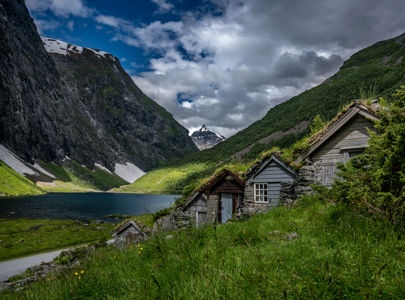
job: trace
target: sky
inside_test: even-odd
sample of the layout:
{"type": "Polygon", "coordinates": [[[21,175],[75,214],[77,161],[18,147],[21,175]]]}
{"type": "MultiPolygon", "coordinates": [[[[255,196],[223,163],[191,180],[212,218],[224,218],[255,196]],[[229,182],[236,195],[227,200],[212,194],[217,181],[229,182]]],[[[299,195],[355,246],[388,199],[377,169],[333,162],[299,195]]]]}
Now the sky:
{"type": "Polygon", "coordinates": [[[264,116],[270,108],[320,83],[338,71],[344,60],[357,51],[378,41],[394,37],[405,32],[405,0],[237,0],[81,0],[25,0],[39,32],[43,36],[62,40],[77,45],[106,51],[118,57],[122,65],[139,87],[149,96],[169,111],[184,126],[192,132],[204,124],[218,133],[228,137],[264,116]]]}

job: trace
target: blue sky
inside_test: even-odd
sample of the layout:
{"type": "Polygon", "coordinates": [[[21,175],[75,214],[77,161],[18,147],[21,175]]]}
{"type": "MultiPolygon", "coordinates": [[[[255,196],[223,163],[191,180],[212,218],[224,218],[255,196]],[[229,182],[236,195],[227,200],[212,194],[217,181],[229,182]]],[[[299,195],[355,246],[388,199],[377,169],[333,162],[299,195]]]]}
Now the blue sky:
{"type": "Polygon", "coordinates": [[[192,131],[204,124],[225,136],[229,136],[261,118],[273,106],[321,82],[338,70],[344,60],[356,51],[377,41],[393,37],[405,32],[405,1],[401,0],[322,0],[304,0],[300,1],[280,0],[204,0],[200,1],[180,0],[25,0],[27,5],[41,35],[58,39],[81,46],[99,49],[111,53],[119,58],[123,66],[142,90],[173,114],[175,118],[192,131]]]}

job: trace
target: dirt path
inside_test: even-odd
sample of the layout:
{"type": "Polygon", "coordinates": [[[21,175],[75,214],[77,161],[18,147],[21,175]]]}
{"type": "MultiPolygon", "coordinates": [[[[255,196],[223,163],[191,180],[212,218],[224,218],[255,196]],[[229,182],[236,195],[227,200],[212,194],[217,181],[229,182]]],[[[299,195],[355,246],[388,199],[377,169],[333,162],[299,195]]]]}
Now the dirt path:
{"type": "Polygon", "coordinates": [[[69,249],[63,249],[61,250],[53,251],[51,252],[34,255],[26,257],[0,262],[0,282],[6,280],[10,277],[24,273],[27,268],[35,266],[41,264],[41,262],[50,262],[56,257],[63,251],[67,250],[69,249]]]}

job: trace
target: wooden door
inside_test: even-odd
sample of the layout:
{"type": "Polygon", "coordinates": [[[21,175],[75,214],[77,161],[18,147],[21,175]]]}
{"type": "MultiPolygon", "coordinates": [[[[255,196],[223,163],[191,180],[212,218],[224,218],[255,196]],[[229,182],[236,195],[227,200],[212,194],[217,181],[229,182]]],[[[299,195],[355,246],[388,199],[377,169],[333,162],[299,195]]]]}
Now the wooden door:
{"type": "Polygon", "coordinates": [[[222,193],[221,198],[221,223],[226,223],[231,217],[232,219],[233,205],[233,199],[232,194],[222,193]]]}
{"type": "Polygon", "coordinates": [[[280,183],[269,183],[267,184],[268,190],[268,206],[273,207],[273,206],[277,206],[279,203],[280,195],[280,191],[281,187],[280,183]]]}
{"type": "Polygon", "coordinates": [[[343,163],[344,161],[343,155],[331,158],[323,158],[321,168],[321,176],[320,180],[322,185],[330,187],[336,177],[337,177],[336,174],[338,170],[337,165],[337,163],[343,163]]]}

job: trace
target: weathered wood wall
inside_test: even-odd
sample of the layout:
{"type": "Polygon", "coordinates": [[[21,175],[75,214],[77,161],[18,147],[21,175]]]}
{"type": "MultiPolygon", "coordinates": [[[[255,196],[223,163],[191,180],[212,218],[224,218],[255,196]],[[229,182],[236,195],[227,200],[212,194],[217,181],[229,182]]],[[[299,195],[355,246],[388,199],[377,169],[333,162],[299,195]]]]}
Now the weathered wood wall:
{"type": "Polygon", "coordinates": [[[237,180],[224,178],[219,182],[212,187],[210,193],[210,194],[214,194],[218,195],[220,193],[224,193],[234,194],[242,193],[243,195],[244,190],[244,186],[237,182],[237,180]]]}
{"type": "Polygon", "coordinates": [[[367,147],[369,138],[367,127],[371,130],[375,130],[372,121],[358,114],[351,120],[341,128],[328,140],[311,154],[309,158],[314,163],[315,169],[315,177],[317,182],[326,186],[330,186],[337,171],[336,163],[346,163],[354,154],[358,153],[367,147]]]}
{"type": "Polygon", "coordinates": [[[250,180],[249,181],[256,183],[282,182],[286,182],[293,181],[294,177],[274,161],[273,161],[256,176],[250,180]]]}

